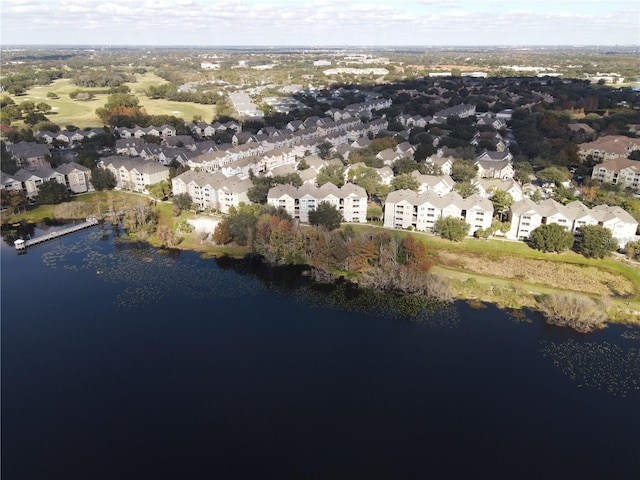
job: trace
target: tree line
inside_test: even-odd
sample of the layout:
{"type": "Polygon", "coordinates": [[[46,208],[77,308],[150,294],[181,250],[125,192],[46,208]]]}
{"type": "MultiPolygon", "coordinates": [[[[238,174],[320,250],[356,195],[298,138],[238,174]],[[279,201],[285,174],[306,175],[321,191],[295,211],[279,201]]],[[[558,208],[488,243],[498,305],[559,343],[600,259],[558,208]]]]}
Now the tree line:
{"type": "Polygon", "coordinates": [[[318,225],[302,226],[295,222],[284,210],[267,205],[241,205],[238,209],[232,208],[229,215],[217,225],[212,238],[218,244],[226,244],[231,242],[250,247],[252,253],[259,256],[271,265],[306,265],[312,267],[317,278],[334,279],[337,273],[341,273],[365,286],[389,293],[426,295],[441,300],[451,300],[453,295],[447,283],[430,272],[433,262],[424,244],[408,233],[402,240],[387,232],[371,233],[357,233],[352,226],[332,230],[318,225]]]}

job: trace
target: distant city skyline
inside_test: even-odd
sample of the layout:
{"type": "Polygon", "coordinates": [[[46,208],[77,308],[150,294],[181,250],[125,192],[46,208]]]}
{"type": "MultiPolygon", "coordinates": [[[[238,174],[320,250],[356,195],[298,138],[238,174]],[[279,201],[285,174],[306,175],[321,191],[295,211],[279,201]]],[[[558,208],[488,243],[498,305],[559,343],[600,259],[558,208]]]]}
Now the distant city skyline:
{"type": "Polygon", "coordinates": [[[138,45],[173,46],[189,45],[206,46],[246,45],[255,46],[356,46],[541,45],[640,45],[640,2],[636,0],[395,0],[355,0],[351,1],[319,0],[304,2],[289,0],[240,0],[234,1],[202,0],[142,0],[124,3],[94,0],[0,0],[0,44],[5,45],[138,45]]]}

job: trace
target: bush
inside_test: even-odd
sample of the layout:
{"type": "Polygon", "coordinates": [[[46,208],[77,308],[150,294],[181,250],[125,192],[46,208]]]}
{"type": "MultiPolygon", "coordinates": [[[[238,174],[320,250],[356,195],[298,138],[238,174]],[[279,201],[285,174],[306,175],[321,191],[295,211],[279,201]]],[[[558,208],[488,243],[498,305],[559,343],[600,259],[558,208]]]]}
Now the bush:
{"type": "Polygon", "coordinates": [[[467,224],[465,220],[453,217],[441,217],[435,222],[433,231],[443,238],[457,242],[462,240],[468,234],[469,228],[469,224],[467,224]]]}
{"type": "Polygon", "coordinates": [[[574,238],[572,233],[564,227],[555,223],[550,223],[552,224],[541,225],[533,230],[531,234],[530,241],[531,246],[536,249],[545,252],[561,252],[572,247],[574,242],[574,238]]]}
{"type": "Polygon", "coordinates": [[[616,250],[619,247],[615,239],[613,239],[612,232],[608,229],[599,225],[588,225],[578,228],[580,238],[576,250],[587,258],[603,258],[616,250]]]}
{"type": "Polygon", "coordinates": [[[606,318],[603,306],[592,299],[588,297],[568,294],[551,294],[541,297],[538,301],[538,308],[543,313],[546,318],[548,323],[560,326],[567,326],[572,328],[581,333],[587,333],[606,326],[606,318]]]}

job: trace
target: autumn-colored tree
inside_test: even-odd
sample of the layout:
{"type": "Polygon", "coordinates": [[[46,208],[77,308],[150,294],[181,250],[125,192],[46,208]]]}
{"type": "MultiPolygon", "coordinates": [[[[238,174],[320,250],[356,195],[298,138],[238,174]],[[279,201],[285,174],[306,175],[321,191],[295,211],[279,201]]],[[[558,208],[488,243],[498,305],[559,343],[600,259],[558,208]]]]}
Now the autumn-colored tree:
{"type": "Polygon", "coordinates": [[[352,239],[348,246],[349,254],[347,258],[347,268],[352,271],[362,272],[371,266],[376,262],[379,252],[374,242],[366,236],[362,236],[352,239]]]}
{"type": "Polygon", "coordinates": [[[402,243],[402,247],[403,252],[406,256],[406,265],[408,269],[426,272],[430,270],[433,266],[433,262],[429,257],[426,245],[411,235],[407,235],[402,243]]]}
{"type": "Polygon", "coordinates": [[[223,220],[217,224],[212,235],[212,240],[218,245],[223,245],[227,244],[232,241],[232,237],[230,232],[228,226],[227,222],[223,220]]]}
{"type": "Polygon", "coordinates": [[[589,186],[585,186],[581,188],[580,189],[580,193],[581,192],[585,200],[589,201],[590,202],[594,201],[597,197],[600,190],[600,185],[591,185],[589,186]]]}
{"type": "Polygon", "coordinates": [[[384,137],[373,139],[368,148],[370,150],[375,154],[376,154],[386,149],[395,149],[397,146],[397,141],[392,137],[384,137]]]}

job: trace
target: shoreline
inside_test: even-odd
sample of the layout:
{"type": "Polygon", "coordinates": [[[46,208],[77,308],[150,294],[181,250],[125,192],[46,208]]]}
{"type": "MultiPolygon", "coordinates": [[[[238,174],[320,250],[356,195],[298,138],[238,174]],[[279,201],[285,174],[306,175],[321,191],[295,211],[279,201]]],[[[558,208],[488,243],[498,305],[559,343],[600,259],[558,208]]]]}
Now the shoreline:
{"type": "MultiPolygon", "coordinates": [[[[431,271],[447,279],[450,283],[456,300],[464,301],[482,308],[479,304],[492,304],[501,309],[518,310],[526,308],[538,311],[536,297],[548,294],[569,294],[603,300],[607,306],[605,310],[607,322],[632,326],[640,326],[640,303],[634,298],[604,296],[568,288],[553,287],[511,278],[492,276],[436,263],[431,271]]],[[[195,228],[187,237],[194,237],[169,248],[184,251],[192,251],[206,258],[228,258],[240,261],[251,260],[251,251],[248,247],[216,246],[207,241],[196,241],[196,233],[208,230],[220,219],[207,216],[194,216],[185,220],[195,228]]],[[[2,230],[27,224],[35,226],[39,222],[63,223],[78,219],[53,219],[45,217],[38,220],[34,219],[2,222],[2,230]]],[[[155,248],[168,248],[152,237],[144,241],[155,248]]],[[[338,277],[350,282],[348,275],[341,273],[338,277]]],[[[129,236],[135,236],[135,232],[129,232],[129,236]]],[[[381,227],[371,225],[371,227],[380,229],[381,227]]],[[[266,265],[270,264],[262,259],[266,265]]]]}

